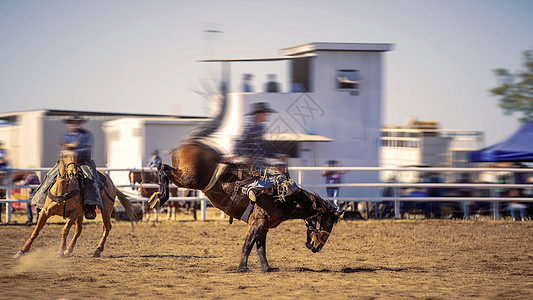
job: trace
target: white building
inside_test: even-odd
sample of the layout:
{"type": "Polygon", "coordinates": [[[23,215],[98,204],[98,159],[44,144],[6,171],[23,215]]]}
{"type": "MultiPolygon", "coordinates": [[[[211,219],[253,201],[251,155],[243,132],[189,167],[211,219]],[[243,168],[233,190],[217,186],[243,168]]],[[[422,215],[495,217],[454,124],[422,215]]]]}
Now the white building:
{"type": "MultiPolygon", "coordinates": [[[[379,155],[382,103],[383,52],[393,50],[392,44],[330,43],[311,43],[282,49],[280,57],[260,58],[214,59],[203,62],[221,62],[224,69],[222,73],[227,74],[234,69],[234,64],[262,62],[266,64],[276,61],[286,61],[288,65],[288,84],[292,89],[276,93],[230,91],[228,96],[229,106],[221,129],[215,139],[227,153],[231,152],[235,138],[239,135],[242,124],[246,121],[244,114],[248,111],[250,104],[257,102],[268,102],[278,113],[272,115],[267,126],[268,138],[278,151],[288,153],[291,157],[290,162],[291,166],[324,166],[327,160],[338,160],[343,166],[380,166],[379,155]]],[[[379,179],[377,172],[360,173],[352,172],[344,175],[345,181],[356,182],[375,182],[379,179]]],[[[319,172],[305,174],[305,182],[324,183],[324,179],[319,172]]],[[[341,196],[360,196],[361,189],[341,189],[341,196]]]]}
{"type": "MultiPolygon", "coordinates": [[[[207,118],[135,118],[122,118],[106,122],[102,125],[106,134],[107,154],[108,167],[121,169],[128,168],[139,168],[147,165],[151,158],[151,154],[157,149],[164,163],[171,164],[169,155],[188,134],[190,131],[207,122],[207,118]]],[[[112,178],[116,184],[129,184],[127,174],[117,174],[114,172],[112,178]]]]}
{"type": "MultiPolygon", "coordinates": [[[[469,167],[468,158],[468,153],[484,147],[484,135],[481,131],[465,130],[453,130],[441,129],[438,122],[430,121],[419,121],[410,117],[403,126],[393,126],[387,125],[382,128],[381,154],[381,166],[387,168],[416,166],[437,167],[469,167]]],[[[381,174],[381,180],[387,180],[393,176],[401,181],[408,182],[413,182],[418,180],[419,176],[418,172],[403,172],[399,174],[395,174],[389,170],[381,174]]]]}
{"type": "MultiPolygon", "coordinates": [[[[8,152],[9,160],[11,168],[41,168],[52,167],[58,159],[58,149],[60,137],[66,130],[66,125],[62,121],[75,114],[82,116],[89,121],[82,126],[92,132],[94,140],[92,157],[98,167],[106,167],[109,161],[110,151],[115,150],[109,148],[108,139],[113,140],[114,136],[106,137],[105,123],[112,120],[136,118],[138,123],[145,119],[157,124],[157,119],[167,123],[171,119],[177,122],[205,122],[205,118],[191,117],[175,117],[164,115],[159,116],[155,115],[130,114],[116,113],[78,111],[56,110],[34,110],[27,111],[4,113],[0,114],[0,138],[8,152]]],[[[145,140],[148,144],[146,149],[148,152],[138,151],[139,157],[132,161],[140,164],[131,166],[142,167],[141,163],[150,158],[150,149],[165,149],[166,142],[162,142],[169,137],[165,132],[157,133],[151,131],[131,130],[131,136],[150,136],[145,140]],[[164,137],[159,140],[158,135],[164,137]]],[[[179,134],[172,142],[177,145],[181,136],[179,134]]],[[[132,142],[129,146],[136,145],[132,142]]],[[[143,146],[139,149],[146,150],[143,146]]]]}
{"type": "MultiPolygon", "coordinates": [[[[343,166],[380,166],[379,158],[384,63],[382,54],[393,49],[392,44],[336,43],[310,43],[282,49],[280,57],[266,58],[208,60],[212,62],[222,62],[224,74],[230,73],[230,64],[256,62],[266,63],[283,62],[287,65],[287,78],[283,80],[286,88],[282,92],[268,93],[263,92],[247,93],[232,90],[228,94],[228,110],[222,125],[214,139],[220,146],[221,151],[228,153],[232,151],[234,138],[238,136],[250,104],[257,102],[267,102],[280,113],[272,115],[267,127],[267,139],[271,141],[277,150],[290,154],[290,166],[324,166],[327,160],[338,160],[343,166]]],[[[147,163],[153,150],[159,150],[165,163],[169,163],[169,158],[164,155],[180,143],[189,130],[207,120],[203,118],[175,118],[171,116],[163,116],[46,110],[0,114],[0,120],[5,120],[5,125],[0,127],[0,140],[5,140],[13,167],[18,168],[51,167],[57,159],[57,141],[66,128],[61,121],[68,116],[77,113],[91,120],[85,125],[93,134],[95,138],[93,157],[98,167],[108,166],[120,168],[141,167],[147,163]]],[[[344,175],[346,182],[377,182],[378,172],[350,172],[344,175]]],[[[375,195],[376,189],[367,190],[341,189],[341,196],[375,195]]],[[[305,173],[305,183],[325,183],[324,179],[319,172],[305,173]]]]}

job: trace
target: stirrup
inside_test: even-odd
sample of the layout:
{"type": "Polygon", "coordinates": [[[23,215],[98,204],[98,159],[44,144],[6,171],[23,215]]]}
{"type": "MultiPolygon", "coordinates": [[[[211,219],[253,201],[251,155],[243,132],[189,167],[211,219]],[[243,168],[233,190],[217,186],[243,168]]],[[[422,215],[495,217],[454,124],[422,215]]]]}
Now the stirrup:
{"type": "Polygon", "coordinates": [[[87,220],[92,220],[96,218],[96,214],[95,210],[96,208],[95,206],[97,205],[85,205],[84,207],[84,211],[85,211],[84,215],[87,220]]]}

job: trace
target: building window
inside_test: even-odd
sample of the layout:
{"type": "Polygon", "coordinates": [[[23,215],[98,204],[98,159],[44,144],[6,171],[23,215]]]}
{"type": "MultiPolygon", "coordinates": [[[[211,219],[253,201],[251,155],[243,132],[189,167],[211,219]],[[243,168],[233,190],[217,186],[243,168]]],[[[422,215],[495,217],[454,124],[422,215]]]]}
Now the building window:
{"type": "Polygon", "coordinates": [[[336,88],[339,90],[359,91],[359,83],[361,82],[361,78],[358,70],[338,70],[336,73],[336,88]]]}

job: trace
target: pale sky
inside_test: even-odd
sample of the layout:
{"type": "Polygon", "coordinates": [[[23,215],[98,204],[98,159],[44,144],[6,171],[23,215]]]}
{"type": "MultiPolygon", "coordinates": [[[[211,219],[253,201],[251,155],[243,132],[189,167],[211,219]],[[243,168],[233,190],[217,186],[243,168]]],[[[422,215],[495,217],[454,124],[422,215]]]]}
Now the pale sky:
{"type": "Polygon", "coordinates": [[[533,48],[533,1],[504,0],[498,1],[461,0],[441,1],[416,0],[328,1],[232,1],[95,0],[87,1],[55,0],[41,1],[0,0],[0,112],[40,109],[58,109],[157,114],[207,115],[207,101],[195,93],[201,79],[216,74],[216,66],[208,67],[196,60],[207,58],[262,57],[279,56],[279,49],[311,42],[392,43],[396,49],[385,53],[383,124],[400,125],[410,116],[426,121],[438,121],[445,129],[466,129],[486,131],[486,146],[498,142],[513,133],[519,125],[514,116],[505,116],[488,90],[498,85],[492,69],[505,68],[515,71],[522,68],[522,51],[533,48]],[[206,36],[205,29],[215,29],[223,32],[206,36]]]}

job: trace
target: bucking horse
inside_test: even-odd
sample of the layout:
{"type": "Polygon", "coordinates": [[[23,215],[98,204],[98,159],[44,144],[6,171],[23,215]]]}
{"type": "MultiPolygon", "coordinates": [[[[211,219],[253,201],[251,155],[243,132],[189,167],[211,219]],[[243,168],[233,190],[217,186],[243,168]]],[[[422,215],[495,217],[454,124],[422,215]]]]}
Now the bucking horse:
{"type": "Polygon", "coordinates": [[[153,208],[164,205],[169,196],[168,185],[169,181],[180,187],[191,189],[201,190],[215,207],[222,211],[233,219],[239,219],[249,224],[248,230],[242,250],[240,261],[237,272],[249,272],[247,265],[249,254],[255,244],[262,271],[267,272],[279,270],[269,266],[266,256],[266,238],[269,230],[276,227],[284,221],[292,219],[304,219],[307,229],[307,239],[306,246],[313,252],[319,252],[325,244],[334,226],[338,221],[342,213],[332,201],[322,199],[318,194],[301,189],[293,194],[285,197],[285,201],[281,201],[273,195],[261,194],[257,198],[254,206],[248,197],[240,192],[241,187],[255,178],[241,176],[243,168],[237,165],[223,162],[223,155],[206,141],[217,129],[225,113],[227,102],[225,94],[223,94],[219,113],[212,121],[189,136],[171,153],[171,166],[164,164],[158,166],[160,190],[152,195],[149,201],[153,208]]]}

